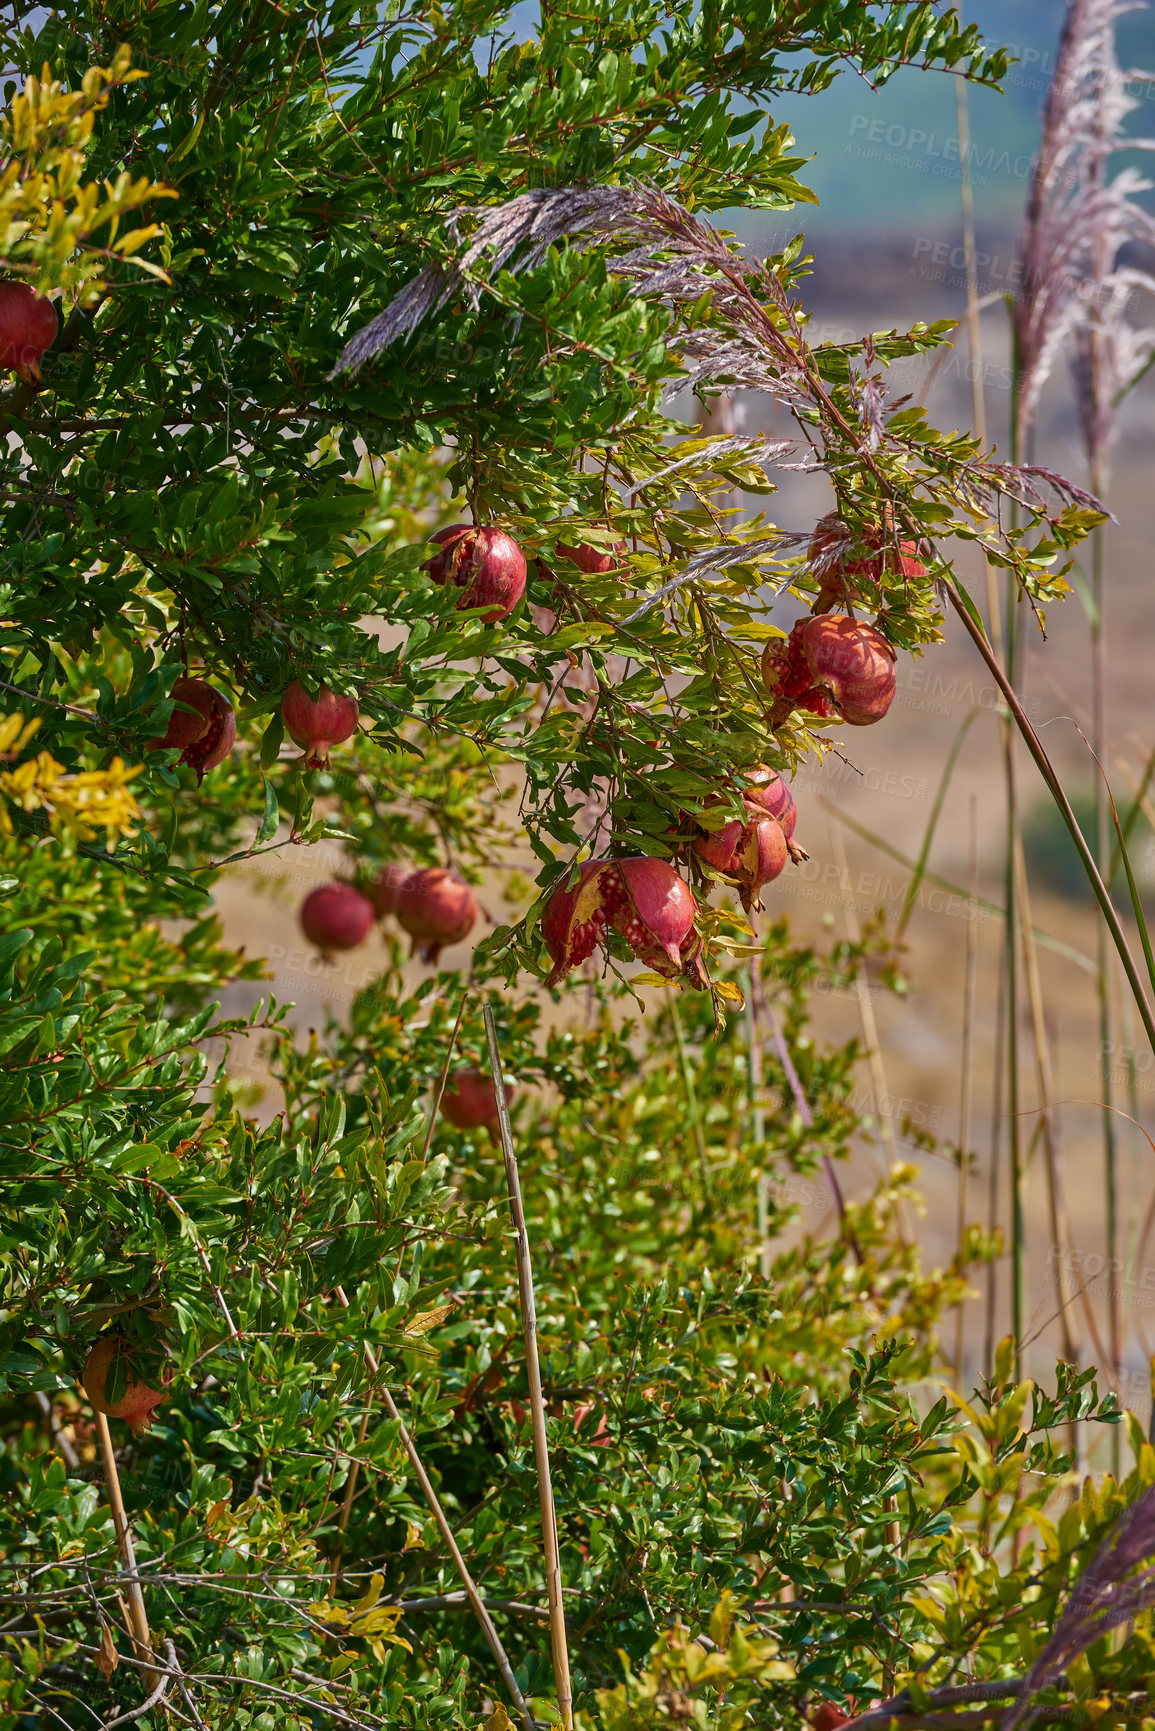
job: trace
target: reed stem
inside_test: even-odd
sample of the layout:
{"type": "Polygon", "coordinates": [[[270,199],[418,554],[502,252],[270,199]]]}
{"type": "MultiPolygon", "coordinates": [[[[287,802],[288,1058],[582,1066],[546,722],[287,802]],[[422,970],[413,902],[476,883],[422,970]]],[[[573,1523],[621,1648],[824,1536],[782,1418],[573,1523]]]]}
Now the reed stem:
{"type": "Polygon", "coordinates": [[[516,1236],[518,1279],[526,1349],[530,1407],[543,1533],[552,1650],[559,1709],[563,1731],[572,1731],[572,1691],[562,1593],[562,1581],[555,1507],[552,1490],[538,1352],[535,1298],[529,1243],[492,1005],[485,1005],[484,1016],[492,1078],[494,1084],[512,1220],[516,1236]]]}
{"type": "Polygon", "coordinates": [[[125,1510],[117,1465],[107,1418],[104,1413],[94,1410],[95,1427],[101,1453],[117,1549],[126,1581],[127,1602],[135,1657],[145,1666],[140,1676],[145,1697],[151,1697],[161,1680],[152,1665],[155,1661],[143,1595],[137,1571],[133,1541],[125,1510]]]}
{"type": "MultiPolygon", "coordinates": [[[[443,1508],[388,1387],[381,1383],[379,1391],[389,1417],[398,1425],[399,1436],[423,1495],[463,1585],[469,1603],[521,1720],[525,1731],[538,1731],[527,1701],[521,1691],[502,1643],[458,1545],[443,1508]]],[[[380,1373],[380,1360],[366,1343],[364,1350],[365,1362],[374,1377],[380,1373]]],[[[349,1309],[349,1301],[342,1287],[337,1286],[334,1293],[342,1308],[349,1309]]]]}
{"type": "MultiPolygon", "coordinates": [[[[969,804],[969,893],[966,944],[963,1035],[962,1041],[958,1154],[959,1159],[956,1232],[959,1273],[962,1279],[966,1263],[967,1207],[974,1072],[974,1036],[978,940],[976,899],[978,882],[977,799],[972,793],[969,804]]],[[[956,1308],[954,1362],[954,1376],[961,1387],[963,1379],[965,1320],[965,1300],[961,1298],[956,1308]]]]}

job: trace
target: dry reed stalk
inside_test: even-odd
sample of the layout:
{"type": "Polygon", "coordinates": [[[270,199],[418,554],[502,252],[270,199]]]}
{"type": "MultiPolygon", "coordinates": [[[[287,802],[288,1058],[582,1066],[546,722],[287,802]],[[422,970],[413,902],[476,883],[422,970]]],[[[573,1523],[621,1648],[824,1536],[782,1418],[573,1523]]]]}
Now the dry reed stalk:
{"type": "Polygon", "coordinates": [[[747,1000],[748,1080],[750,1099],[752,1136],[760,1163],[756,1183],[756,1224],[760,1274],[764,1280],[770,1279],[771,1259],[769,1241],[769,1175],[761,1166],[765,1141],[765,1116],[762,1100],[764,1080],[760,1024],[762,1003],[761,980],[761,957],[750,967],[750,984],[747,1000]]]}
{"type": "MultiPolygon", "coordinates": [[[[776,1052],[800,1118],[807,1129],[813,1129],[813,1115],[789,1051],[781,1025],[772,1006],[765,1000],[760,967],[751,973],[752,998],[756,1003],[759,1018],[765,1016],[776,1052]]],[[[858,1239],[848,1224],[845,1200],[831,1157],[824,1152],[822,1160],[839,1223],[840,1233],[849,1245],[858,1263],[862,1265],[864,1258],[858,1239]]],[[[761,1055],[759,1051],[759,1070],[761,1070],[761,1055]]]]}
{"type": "Polygon", "coordinates": [[[141,1681],[146,1698],[152,1696],[162,1679],[152,1667],[155,1662],[146,1610],[138,1574],[131,1532],[127,1519],[107,1417],[94,1409],[95,1428],[101,1452],[117,1548],[126,1581],[126,1590],[132,1642],[136,1657],[146,1668],[142,1670],[141,1681]]]}
{"type": "MultiPolygon", "coordinates": [[[[519,1687],[499,1636],[458,1545],[443,1508],[387,1385],[380,1383],[379,1391],[389,1417],[398,1425],[400,1439],[439,1532],[462,1582],[466,1595],[521,1720],[525,1731],[538,1731],[529,1706],[519,1687]]],[[[374,1376],[380,1375],[380,1360],[366,1343],[364,1350],[366,1364],[374,1376]]],[[[349,1309],[349,1301],[342,1287],[337,1286],[334,1294],[344,1309],[349,1309]]]]}
{"type": "MultiPolygon", "coordinates": [[[[974,1035],[977,974],[977,889],[978,885],[977,798],[972,793],[969,804],[969,917],[967,921],[962,1052],[960,1087],[960,1122],[958,1144],[959,1163],[956,1234],[960,1278],[965,1266],[967,1224],[966,1220],[974,1075],[974,1035]]],[[[954,1371],[956,1379],[961,1385],[963,1378],[964,1335],[965,1329],[964,1300],[960,1299],[956,1312],[954,1371]]]]}
{"type": "MultiPolygon", "coordinates": [[[[1058,1247],[1070,1246],[1072,1238],[1062,1176],[1055,1104],[1055,1093],[1037,952],[1031,920],[1029,888],[1020,836],[1015,854],[1022,914],[1022,944],[1035,1051],[1041,1134],[1046,1160],[1050,1221],[1053,1244],[1058,1247]]],[[[1080,1346],[1071,1329],[1068,1306],[1064,1303],[1058,1310],[1064,1353],[1068,1363],[1079,1364],[1080,1346]]],[[[1105,1356],[1092,1304],[1078,1265],[1074,1263],[1076,1279],[1088,1326],[1100,1357],[1105,1356]]]]}
{"type": "Polygon", "coordinates": [[[946,584],[947,597],[1003,695],[1017,728],[1057,806],[1078,853],[1086,875],[1113,941],[1151,1049],[1155,1053],[1155,1018],[1123,927],[1100,874],[1092,851],[1084,838],[1061,781],[1002,666],[994,655],[989,642],[952,584],[946,584]]]}
{"type": "MultiPolygon", "coordinates": [[[[470,995],[470,988],[466,987],[453,1028],[433,1100],[430,1108],[429,1121],[421,1155],[422,1164],[427,1160],[461,1025],[470,995]]],[[[347,1529],[359,1475],[360,1462],[355,1457],[351,1465],[337,1525],[338,1536],[331,1563],[331,1591],[335,1593],[344,1533],[347,1529]]],[[[357,1441],[359,1446],[363,1444],[367,1436],[372,1413],[374,1391],[370,1389],[361,1421],[357,1441]]],[[[403,1239],[397,1264],[399,1274],[405,1246],[403,1239]]]]}
{"type": "MultiPolygon", "coordinates": [[[[885,1106],[888,1095],[886,1077],[877,1025],[868,982],[860,969],[854,984],[875,1099],[877,1115],[892,1168],[898,1165],[898,1153],[892,1116],[885,1106]]],[[[841,833],[828,821],[828,833],[841,884],[848,883],[847,857],[841,833]]],[[[861,932],[856,911],[848,898],[842,902],[843,921],[848,939],[855,945],[861,941],[861,932]]],[[[907,1235],[900,1223],[900,1234],[905,1242],[907,1235]]]]}
{"type": "Polygon", "coordinates": [[[572,1731],[572,1691],[563,1603],[561,1571],[555,1507],[553,1499],[537,1343],[537,1326],[532,1267],[517,1165],[492,1005],[485,1005],[484,1016],[491,1071],[496,1097],[510,1206],[516,1238],[519,1289],[526,1346],[530,1409],[536,1462],[543,1535],[552,1650],[559,1709],[563,1731],[572,1731]]]}

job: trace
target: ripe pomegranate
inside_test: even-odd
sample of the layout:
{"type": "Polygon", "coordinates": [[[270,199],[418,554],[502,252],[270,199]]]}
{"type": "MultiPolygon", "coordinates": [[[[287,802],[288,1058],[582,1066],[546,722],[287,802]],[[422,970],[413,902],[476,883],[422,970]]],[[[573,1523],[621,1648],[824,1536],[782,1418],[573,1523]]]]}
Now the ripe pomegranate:
{"type": "Polygon", "coordinates": [[[204,680],[182,677],[176,681],[171,691],[174,707],[164,736],[149,742],[151,749],[182,747],[179,762],[194,768],[199,782],[203,781],[205,773],[224,761],[231,751],[236,739],[235,713],[231,704],[222,694],[204,680]]]}
{"type": "MultiPolygon", "coordinates": [[[[156,1390],[134,1377],[132,1372],[133,1354],[122,1337],[106,1334],[98,1339],[90,1351],[82,1372],[82,1385],[94,1409],[110,1417],[124,1419],[136,1437],[151,1429],[154,1411],[166,1397],[164,1390],[156,1390]],[[127,1386],[122,1396],[112,1404],[105,1398],[111,1386],[113,1368],[121,1360],[127,1375],[127,1386]]],[[[167,1384],[172,1372],[166,1372],[162,1380],[167,1384]]]]}
{"type": "MultiPolygon", "coordinates": [[[[605,1408],[600,1408],[597,1426],[590,1436],[581,1438],[592,1446],[604,1448],[610,1446],[612,1440],[607,1430],[605,1408]]],[[[577,1405],[574,1410],[573,1425],[575,1432],[580,1430],[584,1420],[595,1408],[593,1403],[577,1405]]]]}
{"type": "Polygon", "coordinates": [[[808,857],[802,850],[790,847],[795,830],[797,813],[791,789],[779,772],[764,765],[758,765],[744,777],[748,784],[743,797],[760,806],[779,822],[793,859],[796,855],[801,859],[808,857]]]}
{"type": "Polygon", "coordinates": [[[285,727],[295,742],[306,749],[302,763],[308,768],[327,767],[330,748],[347,740],[356,732],[359,714],[358,702],[353,698],[334,694],[324,683],[320,687],[316,699],[310,698],[299,680],[293,680],[282,698],[281,712],[285,727]]]}
{"type": "Polygon", "coordinates": [[[778,700],[775,709],[782,721],[797,706],[823,717],[838,716],[850,725],[868,725],[881,719],[889,708],[896,690],[895,653],[878,629],[840,614],[831,613],[798,619],[787,639],[768,643],[762,657],[762,676],[768,691],[778,700]]]}
{"type": "Polygon", "coordinates": [[[306,897],[299,910],[299,920],[306,937],[326,956],[333,950],[343,951],[353,949],[363,942],[373,925],[375,914],[373,903],[350,884],[334,883],[318,887],[306,897]]]}
{"type": "Polygon", "coordinates": [[[696,905],[691,889],[669,864],[649,857],[587,861],[571,889],[560,882],[547,901],[541,924],[542,938],[555,965],[545,984],[553,986],[604,943],[608,925],[619,932],[637,958],[668,978],[684,976],[699,990],[706,985],[700,962],[701,941],[694,929],[696,905]]]}
{"type": "Polygon", "coordinates": [[[747,796],[743,799],[749,821],[731,820],[718,831],[694,839],[693,848],[700,859],[739,888],[741,901],[746,910],[761,906],[760,891],[782,873],[789,856],[787,839],[778,821],[757,801],[747,796]]]}
{"type": "Polygon", "coordinates": [[[838,1727],[847,1723],[851,1716],[837,1707],[832,1702],[824,1701],[811,1710],[808,1721],[815,1731],[838,1731],[838,1727]]]}
{"type": "Polygon", "coordinates": [[[413,940],[412,952],[429,965],[435,965],[443,947],[463,940],[472,928],[478,915],[478,906],[472,890],[456,872],[443,868],[428,868],[411,873],[397,889],[395,911],[398,922],[413,940]]]}
{"type": "Polygon", "coordinates": [[[34,291],[26,282],[4,281],[0,283],[0,367],[12,370],[26,383],[37,385],[41,382],[40,357],[55,342],[59,328],[58,315],[52,302],[34,291]]]}
{"type": "Polygon", "coordinates": [[[503,530],[485,526],[459,524],[438,531],[430,538],[440,549],[422,566],[440,586],[449,581],[464,591],[458,603],[459,609],[487,607],[484,622],[494,623],[511,613],[525,592],[527,573],[525,556],[517,542],[503,530]]]}
{"type": "Polygon", "coordinates": [[[375,884],[367,891],[379,918],[391,914],[396,914],[398,907],[398,894],[401,887],[411,874],[409,868],[392,862],[383,868],[375,884]]]}
{"type": "MultiPolygon", "coordinates": [[[[497,1122],[499,1115],[495,1089],[491,1076],[474,1067],[455,1071],[449,1078],[441,1100],[441,1113],[453,1127],[463,1130],[478,1129],[497,1122]]],[[[507,1084],[506,1091],[507,1102],[512,1098],[513,1091],[507,1084]]]]}
{"type": "Polygon", "coordinates": [[[838,603],[845,605],[858,599],[853,579],[865,579],[877,586],[884,574],[896,572],[904,577],[925,577],[925,567],[917,560],[915,543],[907,540],[900,542],[896,553],[892,532],[893,512],[887,506],[884,528],[865,532],[856,543],[851,526],[837,513],[827,514],[817,522],[808,547],[808,562],[819,583],[819,594],[812,609],[815,614],[827,613],[838,603]]]}
{"type": "Polygon", "coordinates": [[[583,543],[573,546],[556,543],[556,554],[571,561],[583,572],[589,574],[598,574],[626,569],[623,556],[629,551],[625,541],[615,541],[610,548],[583,543]]]}

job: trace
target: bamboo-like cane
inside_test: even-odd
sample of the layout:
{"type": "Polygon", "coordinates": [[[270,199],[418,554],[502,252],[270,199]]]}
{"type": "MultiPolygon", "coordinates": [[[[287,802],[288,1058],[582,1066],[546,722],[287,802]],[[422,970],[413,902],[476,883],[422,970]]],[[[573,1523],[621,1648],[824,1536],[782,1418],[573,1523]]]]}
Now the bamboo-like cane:
{"type": "MultiPolygon", "coordinates": [[[[423,1164],[428,1158],[461,1024],[471,994],[468,987],[462,998],[430,1109],[429,1121],[421,1156],[423,1164]]],[[[341,1553],[355,1495],[359,1472],[359,1460],[354,1459],[350,1467],[344,1497],[337,1524],[338,1535],[331,1566],[331,1591],[335,1593],[341,1553]]],[[[357,1441],[360,1447],[367,1437],[372,1412],[374,1390],[370,1390],[360,1425],[357,1441]]],[[[398,1273],[402,1263],[398,1258],[398,1273]]]]}
{"type": "Polygon", "coordinates": [[[516,1236],[519,1287],[526,1346],[530,1404],[543,1533],[552,1650],[560,1716],[564,1731],[572,1731],[572,1692],[562,1593],[560,1558],[555,1510],[551,1482],[537,1343],[537,1330],[532,1267],[518,1172],[492,1005],[485,1005],[484,1016],[492,1077],[495,1091],[511,1212],[516,1236]]]}
{"type": "MultiPolygon", "coordinates": [[[[966,938],[964,1013],[960,1090],[959,1165],[957,1199],[957,1248],[960,1278],[963,1272],[967,1224],[966,1219],[973,1096],[975,1003],[977,974],[977,897],[978,876],[976,795],[971,793],[969,805],[970,839],[968,916],[966,938]]],[[[961,1389],[963,1377],[964,1338],[965,1323],[964,1300],[960,1299],[956,1312],[954,1373],[961,1389]]]]}
{"type": "Polygon", "coordinates": [[[142,1671],[142,1686],[146,1697],[152,1696],[160,1680],[151,1664],[155,1659],[143,1596],[138,1576],[131,1531],[128,1524],[107,1417],[102,1412],[94,1411],[95,1426],[101,1451],[117,1548],[126,1580],[126,1588],[133,1646],[137,1659],[148,1668],[142,1671]]]}
{"type": "MultiPolygon", "coordinates": [[[[464,1587],[466,1595],[526,1731],[538,1731],[530,1709],[515,1679],[510,1661],[457,1543],[443,1508],[387,1386],[381,1382],[379,1391],[390,1418],[398,1424],[402,1443],[426,1501],[464,1587]]],[[[363,1349],[366,1363],[374,1377],[379,1374],[380,1360],[367,1343],[363,1349]]],[[[337,1285],[334,1294],[344,1309],[349,1309],[349,1301],[342,1287],[337,1285]]]]}

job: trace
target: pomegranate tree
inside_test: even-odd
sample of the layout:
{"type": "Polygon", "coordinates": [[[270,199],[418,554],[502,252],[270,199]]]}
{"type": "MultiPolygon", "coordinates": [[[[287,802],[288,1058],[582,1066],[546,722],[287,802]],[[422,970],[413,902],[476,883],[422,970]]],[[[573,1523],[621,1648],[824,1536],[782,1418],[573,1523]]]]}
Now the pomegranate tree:
{"type": "MultiPolygon", "coordinates": [[[[817,522],[808,547],[808,562],[819,583],[819,594],[813,606],[814,614],[829,612],[838,602],[844,606],[858,600],[855,579],[864,579],[875,585],[881,583],[884,573],[896,573],[904,577],[925,577],[925,568],[916,556],[917,550],[914,542],[905,539],[897,544],[888,527],[861,533],[857,541],[849,523],[837,513],[829,513],[817,522]]],[[[888,513],[887,524],[893,520],[888,513]]]]}
{"type": "Polygon", "coordinates": [[[149,742],[152,749],[181,748],[180,762],[194,768],[199,783],[207,772],[222,762],[230,754],[236,739],[236,725],[234,707],[221,693],[202,679],[184,677],[176,681],[170,694],[174,705],[164,736],[149,742]]]}
{"type": "Polygon", "coordinates": [[[152,1427],[154,1410],[166,1399],[164,1389],[156,1390],[133,1374],[134,1356],[123,1336],[105,1335],[98,1339],[88,1354],[82,1373],[82,1385],[94,1409],[108,1416],[125,1420],[134,1435],[139,1436],[152,1427]],[[127,1379],[124,1391],[116,1400],[110,1400],[118,1368],[123,1370],[127,1379]]]}
{"type": "Polygon", "coordinates": [[[306,938],[326,956],[331,952],[351,950],[364,942],[375,920],[374,904],[351,884],[335,883],[318,887],[306,897],[299,911],[299,919],[306,938]]]}
{"type": "Polygon", "coordinates": [[[399,924],[413,940],[413,952],[429,965],[436,965],[442,948],[460,941],[468,935],[478,917],[478,906],[472,890],[456,872],[445,868],[427,868],[410,873],[396,890],[394,911],[399,924]]]}
{"type": "Polygon", "coordinates": [[[322,683],[315,698],[310,697],[299,680],[293,680],[282,698],[281,712],[285,728],[296,743],[304,748],[305,754],[302,761],[306,768],[328,767],[330,748],[347,740],[356,732],[360,709],[355,698],[334,694],[322,683]]]}
{"type": "Polygon", "coordinates": [[[486,623],[494,623],[508,615],[521,599],[526,587],[527,565],[523,551],[516,541],[503,530],[487,526],[457,524],[438,531],[430,538],[439,549],[422,567],[438,585],[451,583],[463,591],[457,604],[459,609],[487,608],[483,616],[486,623]]]}
{"type": "Polygon", "coordinates": [[[701,940],[695,930],[696,901],[688,885],[668,863],[648,857],[591,860],[582,865],[572,888],[561,882],[550,895],[541,922],[542,936],[554,965],[546,983],[552,987],[605,942],[609,927],[617,930],[637,958],[667,978],[686,977],[697,989],[705,986],[700,960],[701,940]]]}
{"type": "Polygon", "coordinates": [[[54,343],[59,329],[58,315],[52,302],[34,291],[26,282],[4,281],[0,283],[0,367],[14,371],[26,383],[37,385],[41,382],[39,359],[54,343]]]}
{"type": "MultiPolygon", "coordinates": [[[[476,1068],[464,1068],[453,1073],[448,1079],[441,1101],[441,1113],[453,1127],[462,1130],[473,1130],[497,1123],[499,1115],[496,1093],[492,1077],[476,1068]]],[[[506,1084],[507,1101],[512,1098],[513,1090],[506,1084]]]]}
{"type": "Polygon", "coordinates": [[[762,676],[768,692],[776,699],[775,723],[786,718],[792,708],[803,708],[821,717],[839,717],[851,726],[869,725],[881,719],[889,708],[896,690],[895,655],[889,643],[876,628],[841,614],[828,613],[797,620],[788,638],[768,643],[762,657],[762,676]]]}

